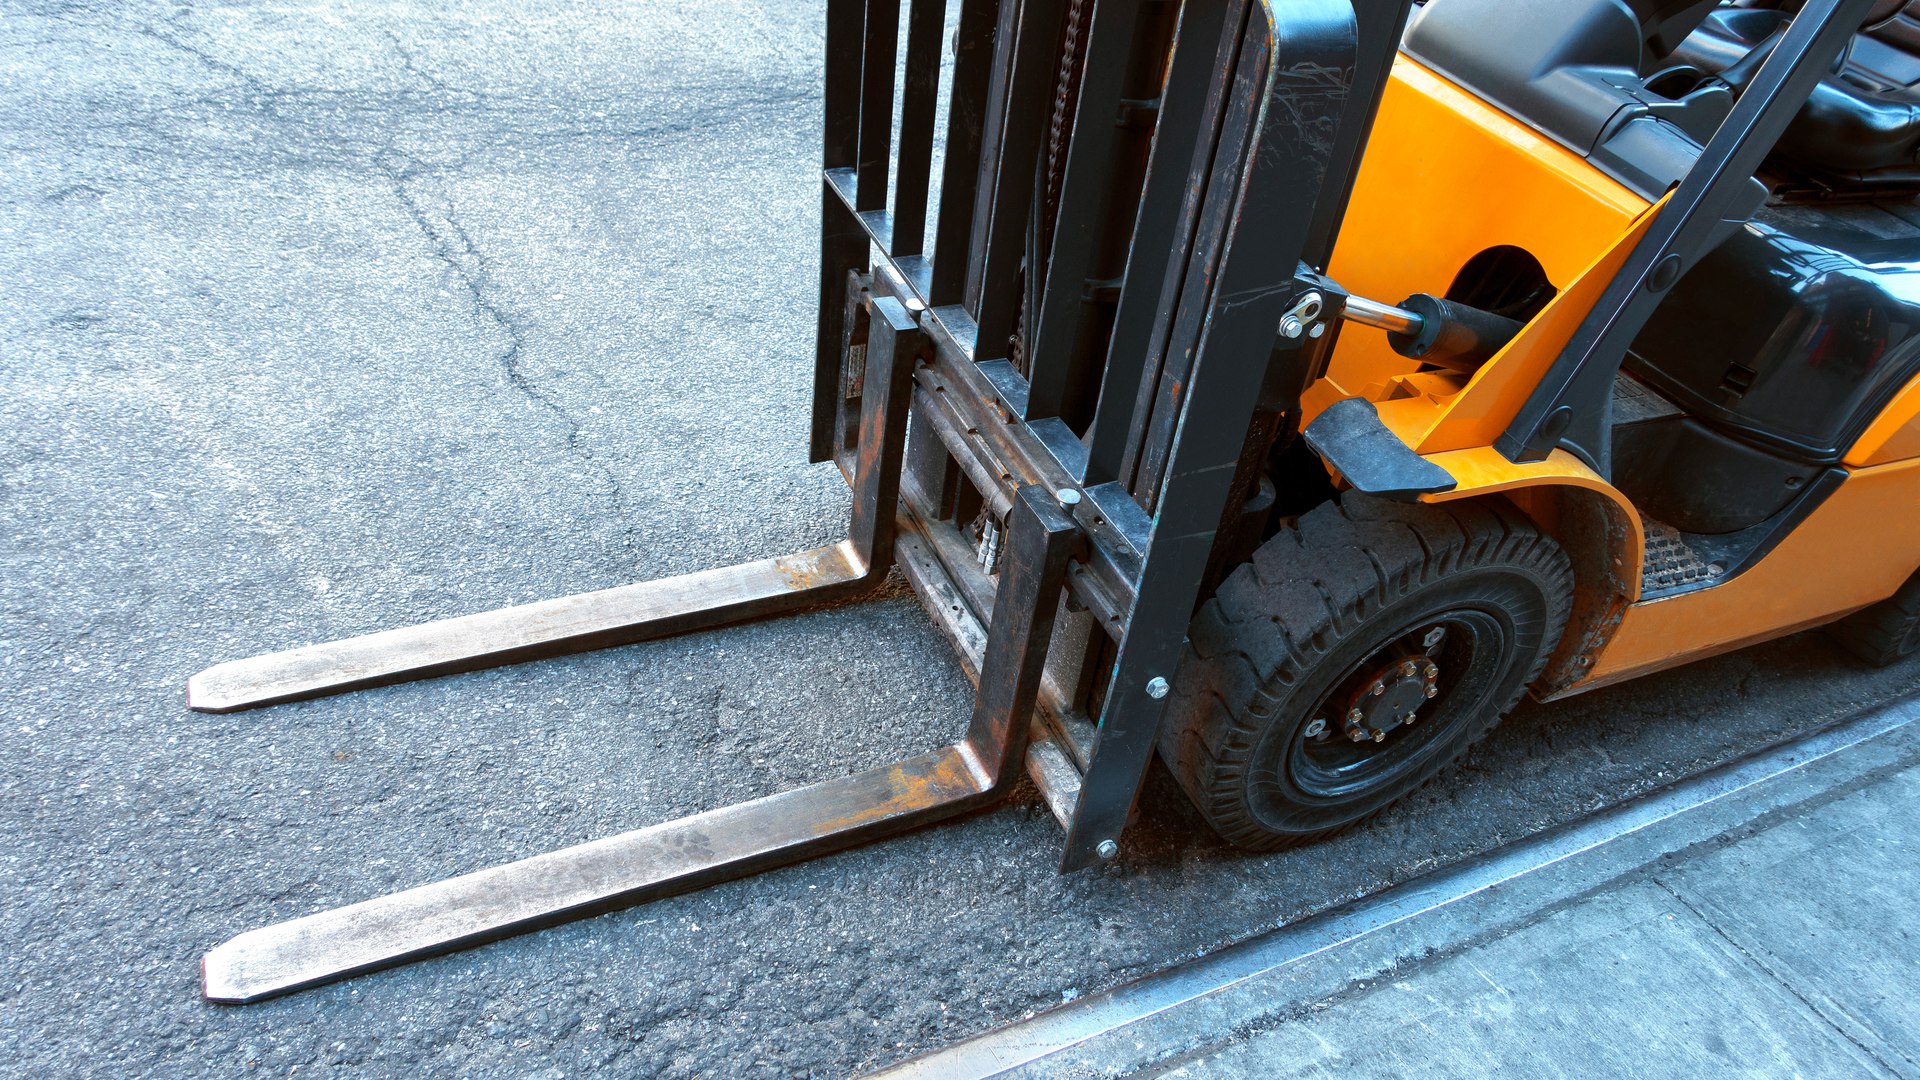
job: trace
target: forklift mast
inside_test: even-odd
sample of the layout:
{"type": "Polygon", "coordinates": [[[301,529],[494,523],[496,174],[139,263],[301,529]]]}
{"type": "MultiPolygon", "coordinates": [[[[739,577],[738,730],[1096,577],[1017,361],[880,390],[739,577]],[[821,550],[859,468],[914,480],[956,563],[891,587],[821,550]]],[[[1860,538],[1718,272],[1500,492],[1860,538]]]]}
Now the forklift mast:
{"type": "Polygon", "coordinates": [[[943,0],[910,0],[897,146],[893,145],[898,3],[837,0],[828,7],[821,297],[812,436],[813,459],[837,461],[851,480],[867,447],[858,428],[873,329],[905,315],[893,345],[911,352],[910,427],[900,510],[935,557],[902,561],[925,593],[955,590],[983,623],[992,555],[966,533],[977,517],[990,538],[1020,487],[1035,484],[1070,509],[1085,545],[1067,581],[1073,608],[1091,613],[1044,702],[1053,730],[1084,777],[1070,800],[1064,869],[1086,866],[1120,836],[1151,753],[1165,694],[1208,574],[1243,558],[1260,538],[1238,519],[1261,483],[1268,448],[1295,416],[1298,393],[1321,369],[1336,336],[1338,293],[1320,276],[1409,3],[1399,0],[1174,5],[1153,0],[1045,0],[965,5],[959,15],[934,243],[926,244],[943,0]],[[1276,331],[1289,314],[1318,329],[1287,338],[1276,331]],[[1075,683],[1099,680],[1076,700],[1075,683]]]}

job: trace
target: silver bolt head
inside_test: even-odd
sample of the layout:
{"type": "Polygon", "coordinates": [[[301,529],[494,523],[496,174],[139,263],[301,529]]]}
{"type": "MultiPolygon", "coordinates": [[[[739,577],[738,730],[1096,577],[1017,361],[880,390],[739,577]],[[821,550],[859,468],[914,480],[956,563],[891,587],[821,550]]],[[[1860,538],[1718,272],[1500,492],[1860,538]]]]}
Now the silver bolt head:
{"type": "Polygon", "coordinates": [[[1424,647],[1430,648],[1437,644],[1444,639],[1446,632],[1443,626],[1435,626],[1421,639],[1424,647]]]}
{"type": "Polygon", "coordinates": [[[1099,858],[1106,860],[1112,860],[1117,856],[1119,848],[1117,843],[1112,839],[1101,840],[1095,850],[1099,858]]]}
{"type": "Polygon", "coordinates": [[[1148,696],[1156,700],[1165,698],[1170,693],[1170,685],[1165,678],[1156,676],[1148,681],[1145,688],[1148,696]]]}
{"type": "Polygon", "coordinates": [[[1070,488],[1063,488],[1056,491],[1056,498],[1062,505],[1069,506],[1078,505],[1082,500],[1082,496],[1078,490],[1070,488]]]}
{"type": "Polygon", "coordinates": [[[1360,723],[1364,718],[1364,712],[1356,707],[1351,709],[1347,715],[1347,721],[1354,723],[1360,723]]]}
{"type": "Polygon", "coordinates": [[[1409,676],[1414,675],[1419,670],[1419,666],[1412,660],[1404,661],[1400,668],[1401,674],[1409,676]]]}
{"type": "Polygon", "coordinates": [[[1375,730],[1371,737],[1373,742],[1378,743],[1383,742],[1387,734],[1385,730],[1375,730]]]}
{"type": "Polygon", "coordinates": [[[1385,692],[1385,687],[1382,681],[1375,681],[1369,689],[1370,694],[1374,696],[1382,696],[1385,692]]]}
{"type": "Polygon", "coordinates": [[[1359,742],[1368,741],[1369,737],[1368,731],[1364,728],[1357,727],[1349,730],[1349,735],[1350,741],[1359,742]]]}
{"type": "Polygon", "coordinates": [[[1426,698],[1431,699],[1437,697],[1439,692],[1437,686],[1429,685],[1424,688],[1424,694],[1426,698]]]}
{"type": "Polygon", "coordinates": [[[1299,317],[1289,314],[1282,319],[1279,330],[1282,336],[1289,339],[1298,339],[1305,331],[1305,325],[1299,317]]]}
{"type": "Polygon", "coordinates": [[[1326,730],[1328,725],[1325,719],[1321,718],[1313,718],[1306,726],[1304,730],[1304,734],[1309,737],[1316,737],[1322,735],[1326,730]]]}

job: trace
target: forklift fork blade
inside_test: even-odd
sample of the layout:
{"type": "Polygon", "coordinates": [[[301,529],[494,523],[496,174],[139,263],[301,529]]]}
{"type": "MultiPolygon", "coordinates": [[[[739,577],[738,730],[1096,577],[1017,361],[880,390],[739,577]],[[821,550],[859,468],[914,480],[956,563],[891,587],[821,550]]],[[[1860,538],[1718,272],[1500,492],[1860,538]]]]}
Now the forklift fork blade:
{"type": "Polygon", "coordinates": [[[242,1004],[732,878],[836,850],[964,810],[990,793],[993,780],[960,744],[881,768],[606,838],[240,934],[207,953],[202,962],[204,995],[213,1002],[242,1004]]]}
{"type": "Polygon", "coordinates": [[[872,583],[871,567],[850,540],[785,556],[438,621],[216,665],[193,676],[188,683],[188,706],[203,712],[230,712],[274,703],[636,642],[831,602],[872,583]]]}

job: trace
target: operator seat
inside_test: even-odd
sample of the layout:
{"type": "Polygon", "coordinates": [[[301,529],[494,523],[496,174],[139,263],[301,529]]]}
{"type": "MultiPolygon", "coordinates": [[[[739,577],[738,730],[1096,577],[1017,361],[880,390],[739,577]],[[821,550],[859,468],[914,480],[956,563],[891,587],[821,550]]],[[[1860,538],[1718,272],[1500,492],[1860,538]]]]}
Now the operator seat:
{"type": "MultiPolygon", "coordinates": [[[[1777,170],[1822,181],[1829,189],[1920,186],[1920,0],[1877,0],[1832,74],[1822,80],[1780,139],[1768,161],[1777,170]]],[[[1744,0],[1715,11],[1667,57],[1666,64],[1692,67],[1723,79],[1738,92],[1779,40],[1801,0],[1744,0]]]]}

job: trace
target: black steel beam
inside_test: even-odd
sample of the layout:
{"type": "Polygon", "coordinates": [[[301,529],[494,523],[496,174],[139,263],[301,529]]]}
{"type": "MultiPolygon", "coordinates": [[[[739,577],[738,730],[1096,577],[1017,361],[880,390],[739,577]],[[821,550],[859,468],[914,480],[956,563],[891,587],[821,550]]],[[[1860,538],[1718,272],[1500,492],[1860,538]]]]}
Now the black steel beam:
{"type": "Polygon", "coordinates": [[[989,90],[1000,11],[1000,0],[962,0],[956,35],[934,262],[924,299],[932,307],[959,305],[965,297],[970,264],[971,238],[976,211],[984,133],[987,123],[989,90]]]}
{"type": "MultiPolygon", "coordinates": [[[[1206,156],[1210,156],[1218,114],[1208,109],[1226,14],[1243,10],[1243,4],[1183,4],[1150,153],[1148,170],[1134,226],[1135,238],[1158,238],[1164,242],[1134,243],[1130,248],[1094,417],[1088,431],[1088,455],[1083,478],[1089,485],[1122,480],[1155,327],[1172,270],[1183,263],[1187,230],[1181,230],[1182,214],[1189,204],[1190,182],[1203,133],[1206,156]]],[[[1192,192],[1192,206],[1197,209],[1199,192],[1192,192]]]]}
{"type": "Polygon", "coordinates": [[[1274,347],[1275,329],[1300,290],[1294,278],[1310,235],[1312,209],[1321,201],[1331,143],[1342,122],[1357,45],[1353,11],[1344,0],[1290,0],[1278,9],[1256,4],[1245,27],[1229,26],[1239,43],[1231,94],[1211,170],[1203,218],[1219,221],[1210,287],[1186,289],[1181,301],[1204,309],[1194,358],[1132,608],[1108,684],[1098,737],[1070,829],[1062,866],[1072,870],[1115,853],[1151,756],[1177,664],[1274,347]]]}
{"type": "Polygon", "coordinates": [[[870,300],[866,366],[849,538],[863,560],[878,574],[890,565],[894,522],[903,463],[914,364],[926,351],[926,339],[902,304],[892,297],[878,296],[870,300]]]}
{"type": "MultiPolygon", "coordinates": [[[[839,301],[847,272],[865,267],[867,240],[858,220],[843,208],[830,180],[823,178],[821,209],[821,257],[812,404],[809,431],[809,462],[831,461],[835,454],[834,435],[840,400],[840,373],[844,309],[839,301]]],[[[860,92],[864,14],[863,0],[829,0],[826,17],[826,48],[823,96],[823,170],[853,168],[858,161],[860,92]]]]}
{"type": "Polygon", "coordinates": [[[857,165],[857,208],[861,210],[881,209],[887,205],[887,175],[891,156],[900,0],[868,0],[865,19],[865,39],[862,60],[859,108],[859,148],[857,165]]]}
{"type": "Polygon", "coordinates": [[[1048,250],[1039,311],[1028,314],[1032,330],[1028,358],[1029,392],[1025,414],[1029,419],[1058,417],[1065,403],[1075,340],[1084,320],[1089,275],[1115,172],[1113,159],[1123,86],[1141,11],[1141,0],[1095,0],[1052,238],[1048,250]]]}
{"type": "Polygon", "coordinates": [[[972,266],[978,268],[976,289],[970,267],[970,292],[978,297],[972,308],[976,327],[974,354],[977,361],[1004,359],[1009,355],[1021,293],[1019,283],[1040,149],[1054,90],[1055,61],[1064,0],[1021,0],[1017,35],[1005,81],[1004,115],[999,130],[998,151],[987,203],[976,207],[976,249],[972,254],[972,266]]]}
{"type": "Polygon", "coordinates": [[[1322,200],[1316,207],[1304,260],[1316,271],[1325,272],[1365,148],[1414,0],[1352,0],[1361,44],[1356,56],[1352,90],[1330,158],[1327,190],[1336,196],[1322,200]]]}
{"type": "Polygon", "coordinates": [[[897,257],[921,253],[924,242],[940,71],[940,52],[945,20],[946,0],[912,0],[908,24],[904,86],[902,91],[899,154],[894,191],[890,253],[897,257]]]}

